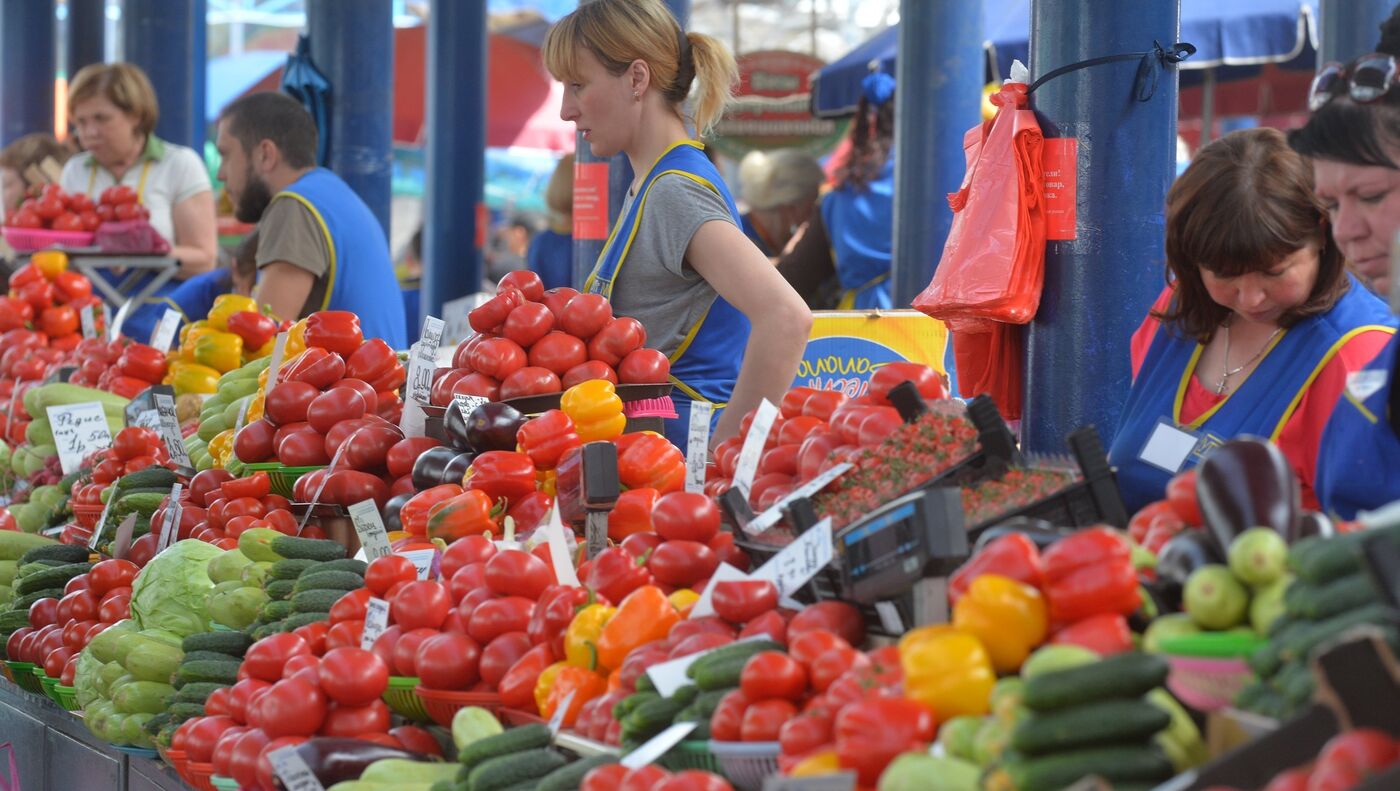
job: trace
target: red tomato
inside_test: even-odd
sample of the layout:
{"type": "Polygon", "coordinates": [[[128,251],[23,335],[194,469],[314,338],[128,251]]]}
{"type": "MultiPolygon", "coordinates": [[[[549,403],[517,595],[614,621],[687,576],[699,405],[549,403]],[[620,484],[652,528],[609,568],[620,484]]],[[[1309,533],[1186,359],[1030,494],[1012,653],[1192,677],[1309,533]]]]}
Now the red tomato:
{"type": "Polygon", "coordinates": [[[851,648],[850,644],[846,640],[831,632],[823,630],[814,630],[795,636],[788,644],[789,655],[810,670],[812,663],[825,652],[838,647],[851,648]]]}
{"type": "Polygon", "coordinates": [[[415,658],[415,667],[421,684],[426,688],[444,690],[466,690],[478,681],[481,650],[477,643],[464,634],[444,633],[429,637],[419,645],[415,658]]]}
{"type": "Polygon", "coordinates": [[[757,579],[743,579],[718,582],[713,586],[712,593],[713,606],[716,614],[728,622],[738,625],[746,623],[777,607],[778,599],[778,589],[772,581],[757,579]]]}
{"type": "Polygon", "coordinates": [[[326,647],[327,651],[342,647],[360,647],[364,625],[364,620],[349,620],[333,624],[327,632],[326,637],[326,647]]]}
{"type": "Polygon", "coordinates": [[[432,734],[423,728],[411,725],[405,725],[390,729],[388,733],[402,744],[405,749],[427,755],[442,756],[442,747],[432,735],[432,734]]]}
{"type": "Polygon", "coordinates": [[[555,581],[548,565],[531,553],[515,549],[506,549],[496,553],[485,562],[485,581],[494,592],[503,596],[519,596],[536,601],[547,587],[555,581]]]}
{"type": "Polygon", "coordinates": [[[670,370],[670,362],[666,355],[656,349],[638,348],[625,355],[616,367],[619,380],[621,384],[660,384],[668,381],[670,370]]]}
{"type": "Polygon", "coordinates": [[[558,321],[562,315],[564,308],[571,299],[579,294],[577,290],[567,287],[559,287],[545,291],[541,300],[551,311],[558,321]]]}
{"type": "Polygon", "coordinates": [[[294,677],[299,672],[309,669],[314,670],[319,667],[319,660],[317,656],[311,653],[301,654],[290,657],[283,666],[281,678],[286,679],[294,677]]]}
{"type": "Polygon", "coordinates": [[[630,317],[618,317],[610,320],[589,340],[588,347],[590,359],[602,361],[615,368],[621,364],[622,360],[633,352],[643,347],[646,339],[646,332],[640,322],[630,317]]]}
{"type": "Polygon", "coordinates": [[[372,592],[374,596],[383,597],[396,584],[402,582],[411,582],[417,579],[416,567],[409,559],[401,555],[391,554],[372,561],[367,568],[365,578],[366,588],[372,592]]]}
{"type": "Polygon", "coordinates": [[[780,642],[787,642],[788,628],[784,618],[777,610],[770,610],[746,623],[740,631],[739,638],[746,638],[761,634],[768,635],[770,639],[780,642]]]}
{"type": "Polygon", "coordinates": [[[691,769],[679,772],[653,785],[650,791],[733,791],[733,787],[725,779],[718,775],[708,771],[691,769]]]}
{"type": "Polygon", "coordinates": [[[261,728],[254,727],[240,735],[232,748],[228,763],[229,776],[238,782],[241,787],[261,787],[257,774],[257,766],[263,748],[272,740],[261,728]]]}
{"type": "Polygon", "coordinates": [[[59,614],[66,615],[62,620],[63,625],[73,620],[82,621],[96,621],[99,616],[100,598],[90,590],[84,590],[66,594],[59,602],[56,612],[56,618],[59,614]]]}
{"type": "Polygon", "coordinates": [[[1308,791],[1308,785],[1312,772],[1311,764],[1305,766],[1288,769],[1275,776],[1269,784],[1262,791],[1308,791]]]}
{"type": "Polygon", "coordinates": [[[470,535],[452,542],[442,556],[441,565],[442,576],[450,582],[460,569],[472,564],[484,563],[497,553],[497,547],[491,540],[481,535],[470,535]]]}
{"type": "Polygon", "coordinates": [[[265,418],[278,427],[290,423],[305,421],[310,403],[320,395],[320,391],[314,386],[305,382],[294,381],[279,383],[268,391],[265,400],[265,418]]]}
{"type": "Polygon", "coordinates": [[[341,647],[330,651],[323,657],[319,666],[320,682],[329,697],[339,705],[350,706],[362,706],[379,699],[387,688],[389,669],[378,655],[372,652],[353,647],[341,647]]]}
{"type": "Polygon", "coordinates": [[[431,437],[408,437],[397,442],[389,450],[385,459],[387,470],[390,476],[397,478],[411,474],[414,463],[420,455],[428,449],[443,445],[440,441],[431,437]]]}
{"type": "Polygon", "coordinates": [[[1387,767],[1400,758],[1400,743],[1382,731],[1372,728],[1358,728],[1333,737],[1322,748],[1312,777],[1309,782],[1309,791],[1338,791],[1352,786],[1358,781],[1387,767]]]}
{"type": "Polygon", "coordinates": [[[654,763],[627,771],[616,791],[650,791],[659,783],[670,777],[670,773],[654,763]]]}
{"type": "Polygon", "coordinates": [[[514,664],[532,648],[532,644],[527,633],[521,632],[511,632],[498,636],[482,649],[479,665],[480,678],[492,689],[496,689],[506,674],[514,664]]]}
{"type": "Polygon", "coordinates": [[[90,590],[99,595],[105,594],[112,589],[131,586],[134,581],[139,569],[135,564],[127,560],[117,559],[109,559],[96,563],[87,575],[89,582],[90,590]]]}
{"type": "Polygon", "coordinates": [[[799,662],[785,653],[774,651],[765,651],[751,657],[745,664],[741,673],[740,688],[749,699],[756,700],[770,698],[780,698],[791,701],[799,701],[808,690],[807,672],[799,662]]]}
{"type": "Polygon", "coordinates": [[[506,338],[487,338],[476,345],[473,349],[471,357],[471,366],[475,371],[500,381],[526,365],[526,353],[520,345],[506,338]]]}
{"type": "Polygon", "coordinates": [[[562,386],[559,378],[554,372],[542,367],[527,366],[517,370],[502,381],[500,387],[500,399],[505,400],[527,396],[540,395],[562,392],[562,386]]]}
{"type": "Polygon", "coordinates": [[[406,631],[421,628],[437,629],[444,621],[452,604],[451,598],[445,586],[438,582],[427,580],[416,580],[409,583],[395,595],[390,603],[390,615],[394,622],[406,631]]]}
{"type": "Polygon", "coordinates": [[[45,675],[51,678],[60,678],[64,667],[70,659],[76,655],[74,651],[64,646],[60,645],[47,653],[42,663],[45,675]]]}
{"type": "Polygon", "coordinates": [[[609,381],[618,385],[618,377],[612,367],[603,362],[596,360],[591,360],[566,370],[561,383],[566,390],[581,382],[600,379],[609,381]]]}
{"type": "Polygon", "coordinates": [[[611,306],[606,298],[599,294],[587,293],[573,297],[564,307],[560,319],[560,326],[566,332],[582,340],[589,340],[600,331],[613,317],[611,306]]]}
{"type": "Polygon", "coordinates": [[[363,417],[368,408],[365,398],[356,389],[348,387],[334,387],[317,396],[307,405],[306,420],[315,431],[325,434],[341,420],[350,420],[363,417]]]}
{"type": "Polygon", "coordinates": [[[584,776],[579,787],[579,791],[614,791],[619,788],[629,770],[620,764],[613,763],[593,768],[584,776]]]}
{"type": "Polygon", "coordinates": [[[542,301],[546,293],[541,279],[538,274],[530,270],[513,270],[502,277],[497,286],[498,293],[512,287],[518,290],[526,300],[537,303],[542,301]]]}
{"type": "Polygon", "coordinates": [[[417,657],[417,650],[425,640],[440,634],[435,628],[428,628],[424,627],[403,631],[393,644],[392,649],[393,668],[396,675],[412,677],[417,675],[416,661],[417,657]]]}
{"type": "Polygon", "coordinates": [[[231,687],[222,687],[215,690],[208,695],[204,704],[205,713],[211,715],[219,715],[232,716],[233,711],[231,703],[231,687]]]}
{"type": "Polygon", "coordinates": [[[693,541],[666,541],[655,550],[648,561],[647,568],[659,582],[678,587],[687,587],[711,576],[718,565],[718,559],[707,545],[693,541]]]}
{"type": "Polygon", "coordinates": [[[218,493],[222,484],[234,478],[228,471],[220,468],[215,468],[200,472],[191,479],[188,489],[191,503],[206,508],[210,505],[209,493],[218,493]]]}
{"type": "Polygon", "coordinates": [[[363,734],[388,732],[390,723],[390,712],[383,700],[374,700],[362,706],[350,706],[338,705],[330,708],[320,730],[320,734],[326,736],[357,737],[363,734]]]}
{"type": "Polygon", "coordinates": [[[831,715],[821,716],[814,714],[802,714],[788,721],[781,726],[778,739],[782,753],[786,755],[803,755],[831,743],[833,738],[832,728],[833,724],[831,715]]]}
{"type": "Polygon", "coordinates": [[[588,361],[587,347],[584,342],[562,331],[552,331],[538,340],[528,349],[528,366],[544,368],[562,377],[571,369],[588,361]]]}
{"type": "Polygon", "coordinates": [[[1196,493],[1196,479],[1197,471],[1194,466],[1176,475],[1167,483],[1166,497],[1176,515],[1186,524],[1190,526],[1202,525],[1202,519],[1196,493]]]}
{"type": "Polygon", "coordinates": [[[275,682],[282,678],[282,668],[292,657],[310,653],[310,649],[302,638],[292,633],[279,633],[267,637],[254,643],[245,654],[243,665],[252,677],[269,682],[275,682]]]}
{"type": "Polygon", "coordinates": [[[191,721],[196,722],[186,730],[185,747],[188,759],[193,762],[206,763],[210,761],[216,744],[225,731],[238,724],[228,716],[204,716],[191,721]]]}
{"type": "Polygon", "coordinates": [[[750,699],[739,689],[735,689],[722,697],[711,718],[711,738],[717,741],[740,741],[744,711],[749,707],[750,699]]]}
{"type": "Polygon", "coordinates": [[[59,600],[51,597],[38,599],[30,605],[28,612],[29,625],[37,630],[48,626],[55,622],[59,600]]]}
{"type": "Polygon", "coordinates": [[[11,659],[18,661],[21,652],[20,645],[25,638],[36,631],[32,626],[27,626],[16,630],[7,639],[5,645],[5,656],[11,659]]]}
{"type": "Polygon", "coordinates": [[[329,612],[329,624],[333,625],[340,622],[350,620],[365,620],[368,602],[374,593],[367,588],[361,588],[356,590],[347,592],[336,601],[329,612]]]}
{"type": "Polygon", "coordinates": [[[283,464],[289,466],[323,466],[330,464],[331,458],[325,449],[325,443],[321,435],[308,428],[287,433],[277,444],[277,458],[283,464]]]}
{"type": "Polygon", "coordinates": [[[467,627],[468,635],[482,645],[487,644],[501,635],[511,632],[522,632],[527,630],[535,605],[533,600],[517,596],[507,596],[482,602],[472,610],[467,627]]]}
{"type": "Polygon", "coordinates": [[[256,694],[271,688],[271,683],[257,679],[248,678],[238,681],[230,687],[228,700],[229,710],[229,715],[241,723],[247,723],[247,707],[256,694]]]}
{"type": "Polygon", "coordinates": [[[502,334],[507,338],[526,350],[553,330],[556,322],[554,315],[547,306],[537,302],[526,302],[512,310],[505,321],[502,334]]]}
{"type": "Polygon", "coordinates": [[[656,501],[651,517],[655,532],[665,539],[693,541],[707,544],[719,532],[720,514],[714,499],[698,493],[679,491],[666,494],[656,501]]]}
{"type": "Polygon", "coordinates": [[[277,681],[253,702],[250,717],[251,724],[261,728],[269,737],[288,736],[309,736],[315,734],[325,719],[327,708],[326,697],[319,687],[299,678],[291,678],[277,681]]]}
{"type": "Polygon", "coordinates": [[[766,699],[751,703],[744,711],[740,728],[740,741],[763,742],[778,741],[782,725],[797,715],[797,708],[791,701],[782,699],[766,699]]]}
{"type": "Polygon", "coordinates": [[[458,395],[470,395],[486,397],[494,401],[499,399],[499,392],[500,382],[492,377],[473,371],[463,376],[452,385],[450,394],[454,397],[458,395]]]}
{"type": "Polygon", "coordinates": [[[790,640],[808,631],[817,630],[829,631],[840,636],[853,646],[864,644],[865,632],[863,616],[853,605],[838,601],[822,601],[803,609],[788,622],[787,631],[790,640]]]}

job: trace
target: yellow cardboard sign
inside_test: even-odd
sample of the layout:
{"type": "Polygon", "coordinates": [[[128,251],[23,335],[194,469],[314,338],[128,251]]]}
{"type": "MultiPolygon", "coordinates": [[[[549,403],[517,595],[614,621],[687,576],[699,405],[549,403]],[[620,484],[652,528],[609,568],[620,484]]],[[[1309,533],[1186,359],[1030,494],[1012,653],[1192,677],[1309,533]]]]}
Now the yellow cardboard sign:
{"type": "Polygon", "coordinates": [[[812,332],[793,385],[844,392],[849,397],[858,397],[866,392],[871,375],[883,365],[893,362],[905,361],[925,364],[941,374],[945,373],[944,357],[948,336],[945,324],[914,310],[886,311],[815,311],[812,332]]]}

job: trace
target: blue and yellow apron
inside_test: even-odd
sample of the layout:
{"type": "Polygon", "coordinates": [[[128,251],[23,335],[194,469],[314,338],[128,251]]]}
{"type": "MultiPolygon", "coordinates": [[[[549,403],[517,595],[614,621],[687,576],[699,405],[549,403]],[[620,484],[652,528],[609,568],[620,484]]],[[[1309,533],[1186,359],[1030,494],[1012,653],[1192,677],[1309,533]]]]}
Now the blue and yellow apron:
{"type": "Polygon", "coordinates": [[[1378,299],[1351,277],[1351,287],[1329,312],[1305,319],[1273,339],[1259,365],[1237,390],[1188,423],[1180,418],[1187,387],[1204,347],[1191,339],[1176,336],[1165,326],[1159,327],[1130,392],[1108,458],[1117,469],[1117,482],[1130,514],[1163,497],[1172,473],[1141,460],[1140,455],[1161,418],[1200,437],[1182,467],[1194,466],[1212,448],[1235,436],[1247,434],[1277,439],[1317,375],[1350,338],[1369,330],[1394,331],[1396,320],[1378,299]]]}
{"type": "MultiPolygon", "coordinates": [[[[717,294],[712,304],[669,357],[674,388],[672,396],[678,417],[665,421],[665,436],[680,448],[685,449],[689,425],[690,405],[697,400],[713,403],[716,420],[732,394],[750,332],[749,319],[717,294]]],[[[738,209],[721,176],[702,151],[702,146],[692,141],[682,141],[671,146],[654,163],[640,187],[639,194],[626,213],[618,219],[593,270],[585,281],[583,291],[610,297],[640,225],[648,194],[657,179],[664,175],[677,174],[708,188],[724,199],[737,227],[740,221],[738,209]]]]}
{"type": "Polygon", "coordinates": [[[893,307],[889,280],[891,271],[894,179],[894,165],[892,155],[886,162],[879,177],[858,190],[848,186],[829,192],[822,198],[820,208],[831,245],[831,256],[843,293],[837,308],[844,310],[887,309],[893,307]]]}
{"type": "Polygon", "coordinates": [[[744,233],[764,255],[771,258],[777,255],[773,250],[759,228],[753,221],[751,213],[741,215],[741,221],[740,228],[744,233]]]}
{"type": "Polygon", "coordinates": [[[1367,367],[1353,375],[1326,426],[1320,442],[1316,469],[1315,490],[1324,511],[1346,520],[1353,519],[1359,510],[1372,510],[1400,499],[1400,439],[1397,435],[1391,407],[1396,365],[1400,360],[1400,339],[1393,338],[1367,367]]]}
{"type": "Polygon", "coordinates": [[[397,350],[407,349],[408,341],[404,304],[390,258],[385,234],[376,217],[343,180],[325,168],[315,168],[274,196],[273,200],[288,199],[299,201],[311,212],[326,239],[330,256],[324,298],[316,310],[347,310],[358,314],[364,338],[380,338],[397,350]]]}

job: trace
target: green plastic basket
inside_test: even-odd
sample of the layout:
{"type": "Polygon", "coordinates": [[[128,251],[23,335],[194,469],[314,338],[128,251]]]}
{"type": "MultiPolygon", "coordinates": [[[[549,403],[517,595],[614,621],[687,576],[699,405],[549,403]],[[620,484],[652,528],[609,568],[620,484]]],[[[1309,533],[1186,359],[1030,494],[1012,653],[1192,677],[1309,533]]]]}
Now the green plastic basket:
{"type": "Polygon", "coordinates": [[[44,675],[42,668],[38,668],[34,674],[38,677],[43,690],[46,697],[58,704],[58,698],[54,690],[58,685],[59,680],[55,678],[50,678],[44,675]]]}
{"type": "Polygon", "coordinates": [[[44,694],[42,683],[34,674],[35,664],[13,660],[6,660],[7,664],[11,671],[12,676],[17,686],[26,691],[36,694],[44,694]]]}
{"type": "Polygon", "coordinates": [[[213,775],[210,780],[214,788],[220,791],[238,791],[240,787],[238,782],[232,778],[218,775],[213,775]]]}
{"type": "Polygon", "coordinates": [[[419,683],[419,678],[413,677],[390,676],[387,688],[382,697],[391,710],[403,717],[419,722],[426,722],[431,720],[423,702],[415,690],[419,683]]]}
{"type": "Polygon", "coordinates": [[[52,695],[61,707],[69,711],[76,711],[80,709],[77,699],[77,691],[75,687],[56,684],[51,691],[52,695]]]}
{"type": "Polygon", "coordinates": [[[686,770],[704,770],[723,776],[723,768],[719,761],[709,748],[709,742],[705,740],[680,741],[656,762],[670,772],[678,772],[686,770]]]}
{"type": "Polygon", "coordinates": [[[296,481],[305,474],[320,469],[324,469],[326,465],[308,466],[286,466],[276,462],[248,463],[245,468],[247,477],[259,471],[267,472],[270,478],[271,491],[289,499],[294,499],[293,491],[296,481]]]}

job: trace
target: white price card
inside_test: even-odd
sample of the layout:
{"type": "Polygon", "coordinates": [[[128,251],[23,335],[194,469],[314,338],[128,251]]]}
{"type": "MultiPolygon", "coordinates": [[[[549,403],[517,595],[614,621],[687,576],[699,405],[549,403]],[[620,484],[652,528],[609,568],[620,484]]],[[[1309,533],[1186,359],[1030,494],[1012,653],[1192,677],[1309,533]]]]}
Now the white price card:
{"type": "Polygon", "coordinates": [[[399,553],[414,564],[419,580],[432,579],[437,556],[437,549],[420,549],[406,551],[399,553]]]}
{"type": "Polygon", "coordinates": [[[834,773],[807,777],[790,777],[779,775],[769,775],[763,782],[762,791],[855,791],[857,774],[851,771],[834,773]]]}
{"type": "Polygon", "coordinates": [[[454,406],[459,412],[465,424],[468,421],[473,411],[480,406],[489,403],[490,399],[484,396],[460,394],[454,396],[454,406]]]}
{"type": "Polygon", "coordinates": [[[853,467],[850,463],[843,462],[834,466],[793,490],[792,492],[758,515],[742,528],[747,534],[754,535],[761,533],[772,527],[781,519],[784,508],[798,499],[813,496],[853,467]]]}
{"type": "Polygon", "coordinates": [[[832,523],[830,518],[825,518],[804,532],[758,569],[750,574],[750,579],[765,579],[773,582],[782,597],[791,596],[831,562],[833,555],[832,523]]]}
{"type": "Polygon", "coordinates": [[[426,414],[421,404],[416,400],[409,398],[403,402],[399,427],[405,437],[420,437],[426,435],[426,414]]]}
{"type": "Polygon", "coordinates": [[[103,405],[98,402],[86,402],[64,406],[51,406],[46,409],[49,418],[63,473],[67,475],[79,469],[84,458],[91,453],[110,448],[112,439],[103,405]]]}
{"type": "Polygon", "coordinates": [[[713,409],[713,405],[705,401],[694,401],[691,406],[686,459],[686,476],[685,491],[695,493],[702,492],[705,484],[706,465],[708,460],[710,431],[713,409]]]}
{"type": "Polygon", "coordinates": [[[375,642],[388,629],[389,603],[383,599],[373,597],[368,600],[366,607],[366,614],[360,646],[363,650],[371,650],[375,642]]]}
{"type": "Polygon", "coordinates": [[[160,529],[157,545],[157,552],[162,551],[175,543],[182,510],[182,506],[179,499],[183,487],[181,483],[175,483],[172,487],[169,500],[160,529]]]}
{"type": "Polygon", "coordinates": [[[88,546],[90,550],[95,550],[99,543],[104,527],[110,514],[110,510],[115,499],[115,491],[111,491],[108,502],[104,504],[104,506],[98,521],[93,528],[92,534],[88,546]]]}
{"type": "MultiPolygon", "coordinates": [[[[664,697],[669,697],[682,687],[693,683],[685,673],[690,665],[704,656],[728,646],[718,646],[649,666],[646,671],[659,693],[664,697]]],[[[734,641],[740,643],[760,639],[770,639],[769,635],[757,634],[734,641]]]]}
{"type": "Polygon", "coordinates": [[[277,378],[285,355],[288,338],[288,331],[282,331],[277,334],[270,357],[268,369],[269,373],[266,385],[266,391],[270,391],[277,383],[277,378]]]}
{"type": "Polygon", "coordinates": [[[886,632],[892,635],[902,635],[906,629],[898,610],[892,601],[878,601],[874,605],[882,626],[886,632]]]}
{"type": "Polygon", "coordinates": [[[157,430],[163,440],[171,461],[179,467],[193,468],[193,464],[185,447],[177,413],[175,398],[171,394],[157,392],[152,397],[159,414],[159,426],[157,430]]]}
{"type": "Polygon", "coordinates": [[[689,617],[696,618],[714,615],[712,600],[714,587],[716,583],[723,581],[743,580],[748,578],[747,574],[735,567],[725,562],[721,562],[692,608],[689,617]]]}
{"type": "MultiPolygon", "coordinates": [[[[122,327],[131,309],[132,301],[127,299],[118,309],[115,317],[111,319],[107,322],[108,333],[108,342],[116,341],[120,336],[122,327]]],[[[106,306],[104,302],[104,311],[106,306]]]]}
{"type": "Polygon", "coordinates": [[[172,308],[167,308],[152,333],[149,345],[163,352],[168,352],[173,344],[181,319],[180,313],[172,308]]]}
{"type": "Polygon", "coordinates": [[[673,747],[678,744],[698,726],[698,722],[682,722],[670,726],[622,758],[620,763],[630,770],[653,763],[673,747]]]}
{"type": "Polygon", "coordinates": [[[297,751],[297,745],[289,745],[267,754],[275,774],[287,791],[324,791],[324,787],[297,751]]]}
{"type": "Polygon", "coordinates": [[[137,514],[132,512],[118,526],[113,542],[111,556],[117,559],[125,559],[129,552],[132,541],[137,514]]]}
{"type": "Polygon", "coordinates": [[[557,582],[562,585],[577,587],[581,584],[574,567],[564,531],[564,527],[559,514],[559,508],[557,500],[551,508],[548,521],[543,528],[557,582]]]}
{"type": "Polygon", "coordinates": [[[138,427],[147,428],[155,431],[159,430],[161,423],[161,417],[158,409],[147,409],[140,412],[131,424],[138,427]]]}
{"type": "Polygon", "coordinates": [[[404,389],[406,400],[412,400],[424,405],[429,404],[432,383],[437,364],[437,351],[442,337],[443,320],[428,315],[425,320],[420,340],[413,346],[404,389]]]}
{"type": "Polygon", "coordinates": [[[562,726],[568,710],[578,690],[574,689],[568,693],[549,720],[548,725],[551,735],[557,736],[562,726]]]}
{"type": "Polygon", "coordinates": [[[372,498],[348,506],[348,511],[365,553],[365,560],[372,561],[392,553],[385,526],[376,503],[372,498]]]}
{"type": "Polygon", "coordinates": [[[754,480],[762,453],[765,447],[768,435],[778,414],[778,408],[765,398],[759,405],[743,443],[736,465],[733,481],[733,486],[741,491],[747,499],[754,480]]]}
{"type": "Polygon", "coordinates": [[[97,307],[93,304],[87,304],[79,312],[81,330],[83,338],[96,338],[98,334],[96,316],[95,311],[97,307]]]}

